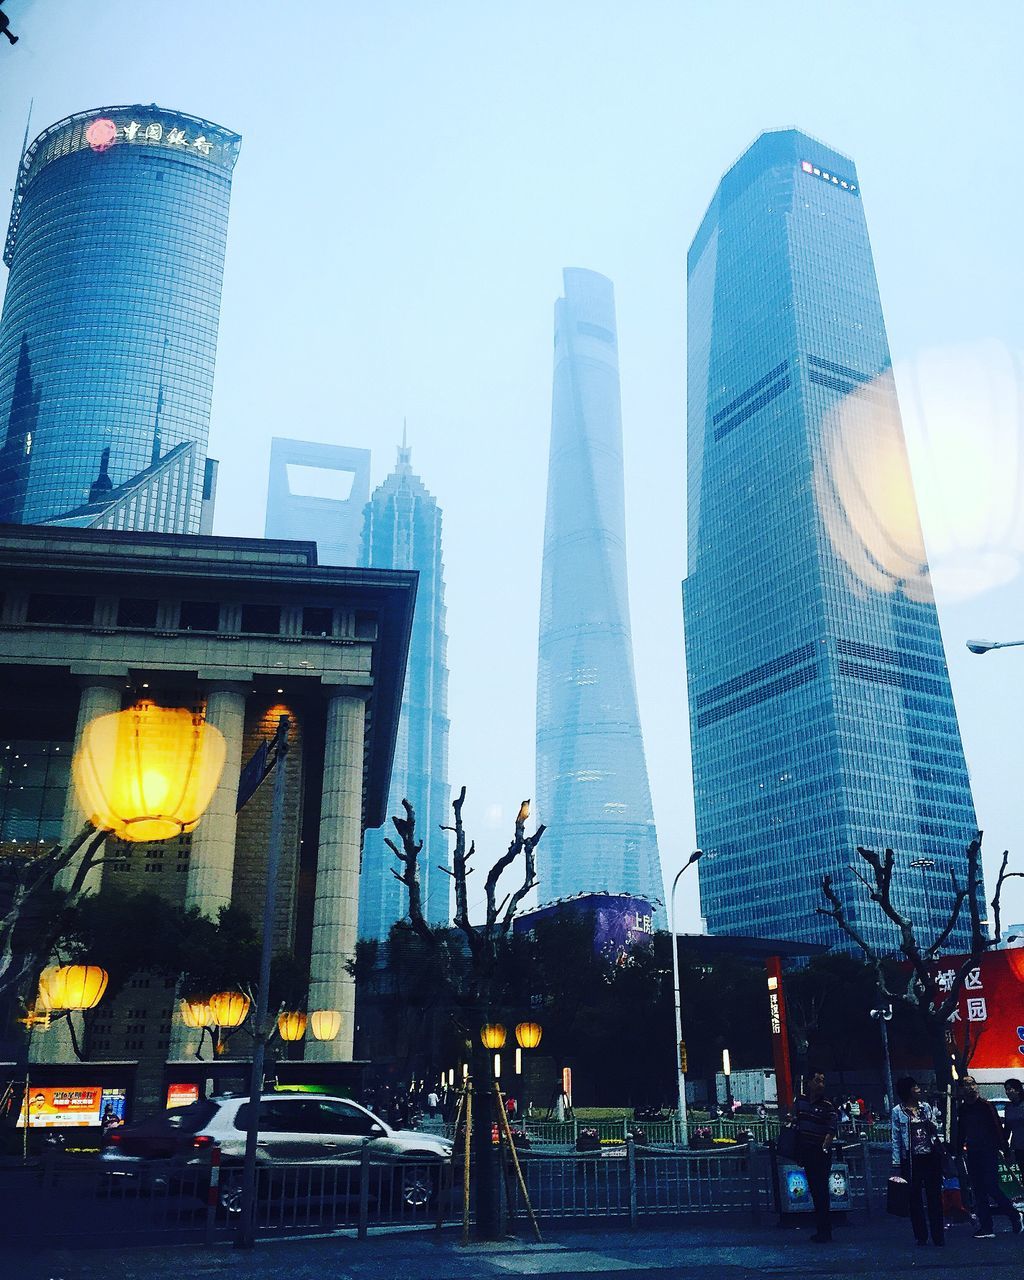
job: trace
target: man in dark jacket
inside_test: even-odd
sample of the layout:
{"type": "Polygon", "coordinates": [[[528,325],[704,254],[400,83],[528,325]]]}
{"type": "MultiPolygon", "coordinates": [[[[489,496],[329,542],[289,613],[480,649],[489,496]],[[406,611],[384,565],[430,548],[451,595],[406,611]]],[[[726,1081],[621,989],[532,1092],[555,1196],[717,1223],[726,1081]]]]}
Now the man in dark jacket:
{"type": "Polygon", "coordinates": [[[1001,1121],[993,1104],[980,1096],[976,1081],[966,1075],[961,1082],[957,1126],[957,1147],[964,1152],[979,1230],[974,1233],[976,1239],[994,1238],[992,1204],[1011,1220],[1014,1233],[1024,1232],[1024,1219],[1001,1189],[999,1178],[999,1153],[1005,1142],[1001,1121]]]}
{"type": "Polygon", "coordinates": [[[829,1179],[832,1161],[831,1147],[836,1133],[838,1117],[836,1110],[825,1096],[825,1077],[823,1071],[815,1070],[808,1073],[805,1094],[796,1100],[794,1116],[797,1133],[797,1158],[804,1168],[814,1208],[817,1231],[811,1239],[818,1243],[832,1242],[830,1207],[829,1179]]]}

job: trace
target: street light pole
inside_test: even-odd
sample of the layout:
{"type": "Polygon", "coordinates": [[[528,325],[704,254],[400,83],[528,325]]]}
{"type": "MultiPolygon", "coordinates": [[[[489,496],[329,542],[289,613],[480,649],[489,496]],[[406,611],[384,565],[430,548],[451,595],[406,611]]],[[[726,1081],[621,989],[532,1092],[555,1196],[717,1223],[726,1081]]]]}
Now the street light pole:
{"type": "Polygon", "coordinates": [[[270,832],[268,842],[262,939],[254,1025],[254,1040],[250,1079],[248,1118],[243,1162],[241,1212],[236,1242],[240,1247],[251,1248],[255,1242],[256,1157],[259,1134],[259,1113],[262,1091],[267,1034],[265,1026],[268,1011],[269,989],[276,895],[282,838],[285,791],[285,760],[287,756],[290,718],[282,714],[275,739],[275,773],[270,832]]]}
{"type": "Polygon", "coordinates": [[[882,1039],[884,1055],[884,1066],[887,1103],[890,1108],[895,1105],[887,1024],[892,1019],[893,1013],[891,1005],[882,1008],[870,1010],[870,1016],[879,1021],[882,1039]]]}
{"type": "Polygon", "coordinates": [[[670,894],[669,917],[673,970],[677,1083],[677,1113],[680,1129],[680,1141],[683,1146],[688,1145],[685,1087],[685,1074],[682,1063],[682,1038],[681,1005],[678,954],[678,945],[675,922],[675,898],[677,885],[684,872],[698,861],[702,854],[702,849],[694,850],[687,861],[675,876],[670,894]]]}
{"type": "Polygon", "coordinates": [[[986,653],[993,650],[1024,645],[1024,640],[1019,640],[1004,642],[984,640],[967,640],[966,646],[970,652],[979,655],[986,653]]]}

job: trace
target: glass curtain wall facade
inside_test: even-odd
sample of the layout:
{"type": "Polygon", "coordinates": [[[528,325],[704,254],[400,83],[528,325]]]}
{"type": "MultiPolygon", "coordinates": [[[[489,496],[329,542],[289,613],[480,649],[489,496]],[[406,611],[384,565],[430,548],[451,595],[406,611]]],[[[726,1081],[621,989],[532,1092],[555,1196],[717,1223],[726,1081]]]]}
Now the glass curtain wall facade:
{"type": "MultiPolygon", "coordinates": [[[[950,871],[964,879],[965,854],[976,820],[916,509],[857,172],[852,161],[797,131],[763,134],[723,178],[688,254],[688,576],[683,586],[688,680],[702,911],[712,932],[795,938],[850,947],[831,920],[817,914],[822,874],[830,873],[854,923],[873,944],[890,950],[896,940],[854,874],[857,845],[894,849],[898,861],[896,904],[934,937],[948,911],[950,871]]],[[[967,934],[965,918],[945,949],[962,950],[967,934]]]]}
{"type": "Polygon", "coordinates": [[[185,442],[196,444],[194,479],[185,501],[171,515],[176,532],[199,533],[232,174],[240,137],[208,121],[153,106],[108,107],[72,116],[46,129],[27,149],[20,164],[4,259],[10,268],[0,332],[0,522],[42,523],[87,504],[108,448],[107,478],[115,489],[185,442]]]}
{"type": "Polygon", "coordinates": [[[540,853],[539,872],[541,901],[598,891],[643,897],[660,908],[664,894],[634,679],[626,564],[623,461],[614,288],[607,278],[588,270],[568,269],[564,273],[564,296],[556,301],[552,416],[539,635],[536,750],[539,817],[548,827],[540,853]]]}
{"type": "Polygon", "coordinates": [[[406,797],[415,808],[418,839],[423,841],[419,864],[424,916],[431,925],[451,924],[450,878],[441,868],[450,865],[448,838],[439,826],[450,824],[448,769],[448,681],[446,619],[442,550],[442,513],[437,502],[411,468],[411,450],[403,445],[395,469],[373,493],[365,511],[360,565],[365,568],[416,569],[419,574],[410,647],[385,826],[365,833],[360,881],[359,937],[385,941],[393,924],[407,916],[407,891],[391,872],[399,864],[383,839],[396,838],[390,816],[403,814],[402,801],[406,797]]]}

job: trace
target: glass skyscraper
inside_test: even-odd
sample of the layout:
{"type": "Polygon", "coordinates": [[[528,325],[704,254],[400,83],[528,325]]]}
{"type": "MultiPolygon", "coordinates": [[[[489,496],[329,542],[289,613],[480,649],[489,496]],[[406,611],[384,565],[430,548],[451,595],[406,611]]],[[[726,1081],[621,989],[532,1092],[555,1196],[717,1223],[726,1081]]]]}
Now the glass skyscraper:
{"type": "Polygon", "coordinates": [[[390,872],[399,865],[384,841],[385,836],[396,839],[390,816],[403,814],[401,801],[406,797],[415,808],[418,838],[423,842],[419,865],[425,919],[433,925],[451,924],[450,877],[441,869],[449,865],[449,842],[440,825],[450,823],[448,772],[448,678],[442,549],[442,514],[438,503],[411,468],[411,450],[402,444],[395,469],[374,491],[365,510],[360,565],[369,568],[418,570],[419,575],[412,631],[385,826],[365,833],[360,882],[359,937],[385,941],[392,925],[407,915],[407,890],[390,872]]]}
{"type": "Polygon", "coordinates": [[[538,816],[548,827],[538,862],[542,902],[595,891],[635,895],[660,905],[664,897],[635,686],[626,570],[623,463],[616,323],[612,283],[587,269],[564,271],[564,296],[556,301],[552,416],[539,635],[536,752],[538,816]]]}
{"type": "Polygon", "coordinates": [[[80,510],[105,487],[115,491],[181,444],[192,444],[189,485],[153,488],[163,505],[161,511],[139,510],[133,527],[199,533],[211,405],[232,170],[241,144],[237,135],[205,120],[152,106],[107,107],[71,116],[46,129],[26,150],[20,164],[4,258],[10,269],[0,329],[0,521],[40,523],[80,510]]]}
{"type": "MultiPolygon", "coordinates": [[[[795,130],[763,134],[723,177],[690,249],[688,263],[688,574],[684,588],[688,680],[702,910],[712,932],[785,937],[850,946],[831,920],[817,914],[822,873],[830,873],[854,923],[872,943],[890,950],[897,941],[855,874],[857,845],[895,849],[898,905],[928,932],[936,933],[948,910],[950,870],[964,880],[966,845],[975,832],[976,820],[913,493],[857,173],[853,161],[795,130]]],[[[966,939],[966,917],[945,948],[956,951],[966,939]]]]}

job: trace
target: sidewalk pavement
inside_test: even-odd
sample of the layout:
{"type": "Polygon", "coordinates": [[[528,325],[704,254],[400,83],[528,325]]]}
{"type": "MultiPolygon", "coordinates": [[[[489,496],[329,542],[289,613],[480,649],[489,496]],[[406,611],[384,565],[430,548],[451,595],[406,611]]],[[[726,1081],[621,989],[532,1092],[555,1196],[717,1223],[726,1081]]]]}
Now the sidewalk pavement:
{"type": "Polygon", "coordinates": [[[637,1231],[562,1227],[546,1229],[544,1244],[530,1244],[525,1236],[500,1243],[462,1246],[450,1231],[439,1237],[430,1232],[380,1234],[360,1243],[350,1236],[269,1241],[245,1253],[228,1245],[65,1250],[43,1248],[7,1254],[5,1274],[28,1280],[194,1280],[207,1275],[240,1280],[394,1280],[505,1280],[518,1275],[558,1280],[604,1273],[630,1280],[755,1280],[765,1277],[859,1280],[911,1276],[919,1280],[956,1280],[958,1273],[982,1280],[1019,1280],[1024,1272],[1024,1236],[1014,1236],[999,1222],[996,1240],[974,1241],[969,1224],[949,1229],[946,1248],[917,1247],[908,1222],[882,1218],[856,1220],[837,1228],[833,1246],[811,1243],[811,1223],[804,1229],[744,1225],[711,1219],[637,1231]]]}

